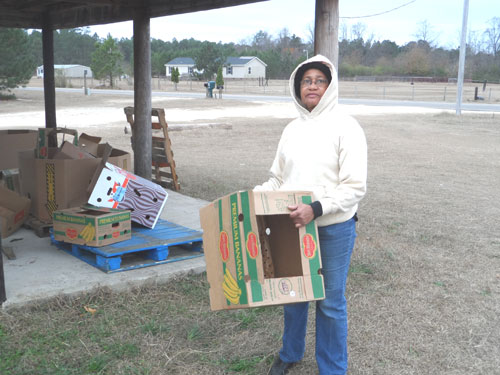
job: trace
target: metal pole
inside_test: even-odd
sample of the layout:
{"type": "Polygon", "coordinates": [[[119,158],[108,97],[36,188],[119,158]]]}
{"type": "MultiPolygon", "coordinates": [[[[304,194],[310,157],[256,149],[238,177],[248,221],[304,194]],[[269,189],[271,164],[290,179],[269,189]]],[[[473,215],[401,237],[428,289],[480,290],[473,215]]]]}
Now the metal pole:
{"type": "Polygon", "coordinates": [[[88,95],[87,86],[87,71],[85,68],[84,73],[84,95],[88,95]]]}
{"type": "Polygon", "coordinates": [[[459,60],[459,66],[457,82],[457,88],[456,111],[456,115],[461,115],[462,93],[463,89],[464,73],[465,60],[466,50],[466,35],[468,15],[469,4],[469,0],[464,0],[464,5],[462,26],[461,43],[460,47],[459,60]]]}

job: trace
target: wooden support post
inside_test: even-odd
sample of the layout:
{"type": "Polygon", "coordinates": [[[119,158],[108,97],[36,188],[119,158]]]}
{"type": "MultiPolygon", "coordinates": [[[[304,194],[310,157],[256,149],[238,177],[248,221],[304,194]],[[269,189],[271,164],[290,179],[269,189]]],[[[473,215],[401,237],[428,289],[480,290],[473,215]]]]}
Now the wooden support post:
{"type": "MultiPolygon", "coordinates": [[[[55,82],[54,59],[54,54],[53,31],[50,25],[49,17],[47,15],[43,17],[45,26],[42,30],[43,67],[44,91],[45,113],[45,128],[53,128],[57,127],[56,116],[56,103],[55,82]]],[[[55,136],[49,138],[49,147],[57,147],[57,141],[55,136]]]]}
{"type": "Polygon", "coordinates": [[[338,67],[338,36],[339,14],[339,0],[316,0],[315,17],[314,48],[314,53],[323,55],[330,59],[336,68],[338,67]]]}
{"type": "Polygon", "coordinates": [[[133,22],[134,66],[134,98],[135,128],[133,133],[134,169],[136,174],[151,181],[152,140],[151,117],[152,100],[151,99],[151,60],[150,37],[150,19],[146,8],[141,8],[136,10],[133,22]]]}
{"type": "Polygon", "coordinates": [[[1,239],[1,233],[0,236],[0,308],[6,299],[5,281],[4,277],[3,260],[3,259],[1,239]]]}

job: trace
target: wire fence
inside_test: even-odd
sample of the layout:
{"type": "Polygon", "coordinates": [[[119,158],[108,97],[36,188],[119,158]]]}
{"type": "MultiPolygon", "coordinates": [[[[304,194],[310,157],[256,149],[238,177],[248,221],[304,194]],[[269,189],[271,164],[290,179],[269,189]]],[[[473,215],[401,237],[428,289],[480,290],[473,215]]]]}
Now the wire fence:
{"type": "MultiPolygon", "coordinates": [[[[457,82],[440,82],[364,81],[342,80],[339,83],[339,96],[343,98],[418,101],[449,102],[455,102],[457,93],[457,82]]],[[[278,96],[290,96],[288,80],[236,79],[226,80],[222,94],[248,94],[278,96]]],[[[495,104],[500,102],[500,83],[483,83],[465,82],[463,86],[462,100],[469,102],[481,102],[495,104]]],[[[176,85],[167,77],[153,77],[151,84],[152,90],[170,92],[200,92],[205,93],[204,81],[183,79],[176,85]]],[[[133,90],[133,79],[129,78],[115,79],[114,88],[120,90],[133,90]]],[[[83,88],[85,84],[83,78],[66,78],[64,87],[83,88]]],[[[103,88],[109,89],[109,82],[103,83],[94,79],[87,79],[86,86],[92,90],[103,88]]],[[[32,78],[28,86],[43,86],[43,79],[32,78]]],[[[215,89],[213,93],[217,94],[219,91],[215,89]]]]}

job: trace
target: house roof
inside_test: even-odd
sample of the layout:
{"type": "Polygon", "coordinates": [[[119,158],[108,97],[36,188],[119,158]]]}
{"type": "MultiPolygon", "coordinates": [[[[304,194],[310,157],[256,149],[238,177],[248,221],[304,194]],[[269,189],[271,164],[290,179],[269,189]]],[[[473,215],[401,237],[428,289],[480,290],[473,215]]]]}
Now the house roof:
{"type": "MultiPolygon", "coordinates": [[[[54,69],[66,69],[75,67],[79,67],[79,66],[87,68],[87,66],[85,66],[78,64],[54,64],[54,69]]],[[[37,68],[43,68],[43,65],[41,65],[37,68]]]]}
{"type": "Polygon", "coordinates": [[[257,57],[253,56],[242,56],[240,57],[228,57],[225,62],[225,65],[238,66],[243,66],[247,64],[251,61],[255,59],[259,61],[265,66],[268,66],[264,62],[257,57]]]}
{"type": "Polygon", "coordinates": [[[195,64],[195,62],[193,58],[187,57],[177,57],[170,61],[166,64],[164,65],[185,65],[194,66],[195,64]]]}

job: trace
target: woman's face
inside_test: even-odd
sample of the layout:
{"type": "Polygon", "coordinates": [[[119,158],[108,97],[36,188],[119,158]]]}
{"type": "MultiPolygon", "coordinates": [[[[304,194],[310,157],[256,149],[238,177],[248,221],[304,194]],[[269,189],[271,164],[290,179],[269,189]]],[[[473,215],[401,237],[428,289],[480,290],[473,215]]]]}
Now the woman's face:
{"type": "Polygon", "coordinates": [[[300,92],[301,100],[307,110],[311,112],[317,105],[328,87],[329,83],[324,73],[317,69],[308,69],[304,74],[301,81],[300,86],[300,92]]]}

